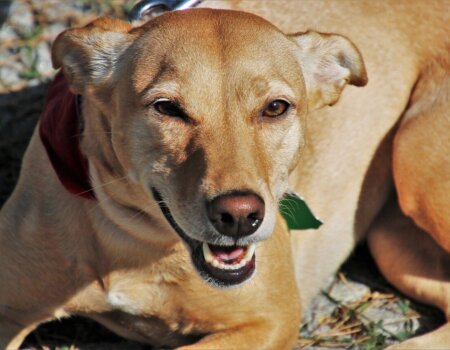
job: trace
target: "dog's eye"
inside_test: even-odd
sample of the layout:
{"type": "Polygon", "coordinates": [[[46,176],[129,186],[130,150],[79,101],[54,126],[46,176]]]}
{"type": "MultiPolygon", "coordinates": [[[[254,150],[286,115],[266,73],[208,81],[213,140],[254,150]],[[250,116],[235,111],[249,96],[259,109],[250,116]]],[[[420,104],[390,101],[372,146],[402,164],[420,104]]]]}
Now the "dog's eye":
{"type": "Polygon", "coordinates": [[[176,117],[185,118],[185,114],[180,108],[177,104],[169,100],[158,100],[153,103],[153,107],[160,113],[164,115],[176,117]]]}
{"type": "Polygon", "coordinates": [[[263,112],[263,116],[273,118],[273,117],[277,117],[285,113],[289,107],[290,105],[287,101],[279,99],[271,102],[267,105],[263,112]]]}

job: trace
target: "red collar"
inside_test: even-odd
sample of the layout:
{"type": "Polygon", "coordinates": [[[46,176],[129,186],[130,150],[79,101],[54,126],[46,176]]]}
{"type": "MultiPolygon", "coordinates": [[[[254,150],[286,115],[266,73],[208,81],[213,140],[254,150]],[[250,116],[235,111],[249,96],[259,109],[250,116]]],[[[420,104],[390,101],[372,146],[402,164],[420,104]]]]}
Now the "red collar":
{"type": "Polygon", "coordinates": [[[87,162],[80,150],[80,120],[77,111],[77,96],[70,92],[67,82],[60,71],[49,88],[45,103],[43,112],[40,119],[39,132],[41,139],[53,167],[60,181],[69,192],[78,196],[89,199],[96,199],[90,182],[87,162]]]}

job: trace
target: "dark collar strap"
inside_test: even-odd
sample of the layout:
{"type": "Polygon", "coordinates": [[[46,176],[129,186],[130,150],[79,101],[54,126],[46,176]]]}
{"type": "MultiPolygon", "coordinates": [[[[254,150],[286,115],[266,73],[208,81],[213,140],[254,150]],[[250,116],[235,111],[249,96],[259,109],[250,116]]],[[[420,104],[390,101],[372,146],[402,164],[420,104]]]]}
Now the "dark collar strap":
{"type": "Polygon", "coordinates": [[[87,162],[82,153],[80,147],[80,140],[82,132],[82,121],[77,101],[79,97],[71,93],[66,80],[60,71],[49,88],[39,126],[39,133],[43,144],[46,150],[51,163],[59,179],[66,189],[71,193],[87,199],[95,199],[95,195],[92,189],[89,177],[88,166],[87,162]]]}

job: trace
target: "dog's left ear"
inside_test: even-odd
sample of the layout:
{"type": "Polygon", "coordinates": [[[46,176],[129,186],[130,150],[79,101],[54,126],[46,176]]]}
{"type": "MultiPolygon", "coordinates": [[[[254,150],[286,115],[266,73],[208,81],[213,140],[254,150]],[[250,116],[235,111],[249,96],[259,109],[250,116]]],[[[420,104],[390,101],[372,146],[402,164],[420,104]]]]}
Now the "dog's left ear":
{"type": "Polygon", "coordinates": [[[342,36],[334,34],[324,34],[312,31],[290,35],[290,37],[299,47],[297,55],[302,69],[308,96],[308,109],[311,111],[322,107],[326,105],[332,105],[337,102],[344,87],[348,84],[359,86],[363,86],[367,84],[368,80],[364,63],[361,54],[354,44],[349,40],[342,36]]]}
{"type": "Polygon", "coordinates": [[[60,34],[55,41],[52,48],[52,59],[54,68],[59,68],[61,67],[72,91],[77,94],[82,94],[88,86],[100,86],[114,80],[114,73],[120,60],[120,57],[132,42],[130,33],[132,26],[128,23],[117,19],[113,19],[106,17],[102,17],[81,28],[69,29],[60,34]]]}

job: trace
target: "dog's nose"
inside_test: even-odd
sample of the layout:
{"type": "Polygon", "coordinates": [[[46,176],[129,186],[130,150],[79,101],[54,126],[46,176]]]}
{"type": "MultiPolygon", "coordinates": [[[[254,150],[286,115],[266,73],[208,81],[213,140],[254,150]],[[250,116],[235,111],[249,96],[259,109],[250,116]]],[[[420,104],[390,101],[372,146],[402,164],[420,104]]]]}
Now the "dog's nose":
{"type": "Polygon", "coordinates": [[[265,212],[265,205],[263,200],[255,194],[249,193],[237,192],[218,196],[211,201],[207,202],[207,211],[210,220],[216,229],[222,234],[227,236],[236,237],[246,236],[255,232],[258,228],[263,220],[265,212]]]}

